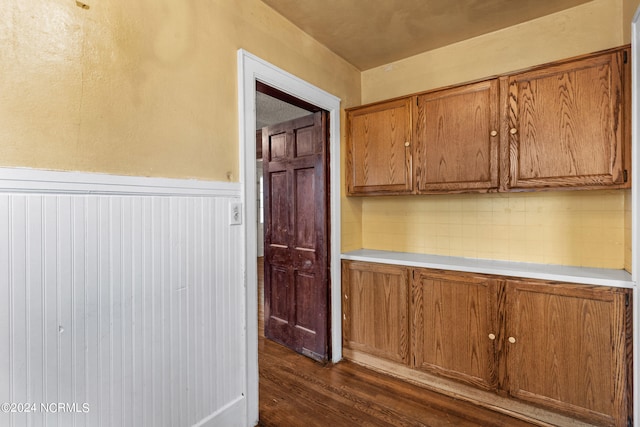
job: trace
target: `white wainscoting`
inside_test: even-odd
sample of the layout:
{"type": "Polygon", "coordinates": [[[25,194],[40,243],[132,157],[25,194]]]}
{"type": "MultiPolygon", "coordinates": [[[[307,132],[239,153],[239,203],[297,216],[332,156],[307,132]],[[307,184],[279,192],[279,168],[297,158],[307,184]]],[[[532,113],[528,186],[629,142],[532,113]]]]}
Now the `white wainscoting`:
{"type": "Polygon", "coordinates": [[[0,169],[0,402],[38,404],[36,413],[0,413],[0,426],[135,426],[246,425],[245,393],[246,389],[245,318],[242,256],[243,252],[242,227],[229,225],[229,204],[240,201],[240,184],[12,169],[0,169]],[[74,410],[43,413],[40,403],[76,403],[74,410]]]}

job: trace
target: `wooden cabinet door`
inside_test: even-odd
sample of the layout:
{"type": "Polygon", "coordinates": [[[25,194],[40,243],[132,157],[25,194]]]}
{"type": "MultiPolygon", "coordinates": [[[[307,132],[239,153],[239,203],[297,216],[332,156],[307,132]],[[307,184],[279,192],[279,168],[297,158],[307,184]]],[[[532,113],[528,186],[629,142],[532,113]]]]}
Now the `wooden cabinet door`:
{"type": "Polygon", "coordinates": [[[414,117],[415,128],[414,163],[417,193],[478,191],[485,191],[498,188],[499,138],[499,110],[498,79],[486,81],[425,94],[417,97],[417,104],[414,117]]]}
{"type": "Polygon", "coordinates": [[[625,289],[529,281],[507,281],[507,311],[506,329],[507,381],[510,394],[514,397],[552,408],[603,426],[625,426],[631,410],[630,358],[625,357],[631,353],[631,311],[629,307],[630,291],[625,289]]]}
{"type": "Polygon", "coordinates": [[[597,188],[603,186],[624,186],[629,173],[625,171],[625,150],[623,146],[628,134],[625,110],[629,88],[625,88],[626,52],[617,51],[584,59],[547,67],[511,76],[508,80],[508,97],[507,104],[508,128],[504,131],[507,143],[502,151],[503,157],[508,164],[509,175],[507,185],[513,189],[527,189],[557,187],[597,188]]]}
{"type": "Polygon", "coordinates": [[[449,377],[486,389],[495,389],[497,385],[497,367],[495,359],[498,331],[496,318],[497,294],[497,282],[488,277],[470,274],[416,269],[414,273],[412,289],[412,327],[413,359],[416,368],[432,373],[449,377]]]}
{"type": "Polygon", "coordinates": [[[347,172],[347,192],[351,195],[382,194],[393,194],[410,193],[413,189],[412,185],[411,148],[412,129],[411,116],[411,98],[406,98],[347,111],[348,133],[347,172]]]}
{"type": "Polygon", "coordinates": [[[343,345],[348,348],[361,351],[397,362],[408,364],[409,346],[409,329],[408,312],[409,308],[408,271],[406,267],[359,262],[343,261],[343,345]]]}

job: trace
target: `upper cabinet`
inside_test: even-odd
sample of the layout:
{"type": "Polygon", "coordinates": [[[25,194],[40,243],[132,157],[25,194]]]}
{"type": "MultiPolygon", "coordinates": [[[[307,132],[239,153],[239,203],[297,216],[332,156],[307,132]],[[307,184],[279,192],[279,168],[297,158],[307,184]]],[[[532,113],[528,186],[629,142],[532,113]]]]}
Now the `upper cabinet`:
{"type": "Polygon", "coordinates": [[[580,189],[625,188],[630,187],[630,48],[625,47],[542,66],[488,80],[437,90],[348,110],[347,193],[352,195],[415,194],[504,191],[528,191],[564,188],[580,189]]]}
{"type": "Polygon", "coordinates": [[[524,189],[558,187],[573,187],[584,188],[608,186],[623,186],[628,180],[628,156],[625,152],[625,134],[628,130],[625,119],[629,93],[625,79],[625,66],[628,61],[628,52],[620,50],[579,60],[546,67],[508,77],[508,101],[507,106],[508,126],[505,132],[508,141],[506,153],[508,164],[508,189],[524,189]]]}
{"type": "Polygon", "coordinates": [[[384,194],[396,194],[411,193],[413,189],[412,181],[411,150],[412,131],[411,110],[411,97],[377,104],[347,111],[348,141],[347,168],[347,192],[351,195],[384,194]]]}
{"type": "Polygon", "coordinates": [[[415,126],[414,163],[416,182],[417,193],[477,191],[485,191],[498,188],[499,116],[499,102],[498,79],[485,81],[417,96],[414,119],[415,126]]]}

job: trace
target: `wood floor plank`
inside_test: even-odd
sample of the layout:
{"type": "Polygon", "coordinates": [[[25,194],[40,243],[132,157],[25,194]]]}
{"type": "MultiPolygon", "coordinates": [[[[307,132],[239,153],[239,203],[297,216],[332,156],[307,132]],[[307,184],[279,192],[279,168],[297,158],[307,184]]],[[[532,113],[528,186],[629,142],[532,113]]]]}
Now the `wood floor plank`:
{"type": "MultiPolygon", "coordinates": [[[[303,381],[319,398],[332,400],[334,404],[339,400],[341,404],[348,405],[342,410],[355,409],[369,418],[373,416],[377,422],[383,421],[394,426],[414,426],[420,418],[424,419],[427,414],[432,420],[431,426],[436,420],[448,418],[448,414],[435,407],[424,406],[420,398],[410,402],[403,398],[405,393],[397,393],[401,390],[386,390],[381,388],[378,383],[362,381],[356,376],[334,376],[330,382],[314,374],[299,369],[288,367],[281,367],[279,374],[287,376],[290,381],[303,381]]],[[[345,361],[344,365],[351,363],[345,361]]]]}
{"type": "Polygon", "coordinates": [[[394,426],[377,415],[372,413],[371,409],[367,407],[367,402],[354,403],[326,388],[326,384],[305,381],[291,372],[280,370],[275,376],[261,375],[260,379],[270,381],[273,386],[285,386],[286,392],[279,392],[280,400],[290,402],[297,406],[293,410],[289,407],[289,411],[296,411],[311,415],[305,422],[313,423],[320,422],[320,425],[329,425],[338,421],[343,422],[358,423],[364,425],[394,426]],[[284,381],[277,381],[279,379],[284,381]]]}
{"type": "Polygon", "coordinates": [[[405,411],[417,411],[421,413],[431,413],[456,414],[458,425],[491,425],[503,427],[520,426],[528,426],[532,424],[508,417],[504,418],[496,417],[494,412],[489,410],[477,411],[477,406],[466,401],[454,399],[445,395],[422,388],[397,379],[368,369],[364,369],[360,366],[351,362],[345,362],[342,367],[342,375],[349,375],[352,379],[350,385],[355,393],[361,393],[371,384],[375,384],[376,389],[386,391],[383,393],[379,393],[376,397],[380,403],[398,407],[403,407],[405,411]],[[469,422],[464,424],[459,418],[464,418],[469,422]]]}
{"type": "Polygon", "coordinates": [[[266,427],[327,426],[333,427],[348,426],[418,426],[441,427],[449,426],[472,427],[482,426],[523,427],[533,425],[517,419],[476,406],[467,402],[454,399],[377,372],[347,361],[334,365],[322,365],[261,337],[259,343],[260,385],[260,426],[266,427]]]}

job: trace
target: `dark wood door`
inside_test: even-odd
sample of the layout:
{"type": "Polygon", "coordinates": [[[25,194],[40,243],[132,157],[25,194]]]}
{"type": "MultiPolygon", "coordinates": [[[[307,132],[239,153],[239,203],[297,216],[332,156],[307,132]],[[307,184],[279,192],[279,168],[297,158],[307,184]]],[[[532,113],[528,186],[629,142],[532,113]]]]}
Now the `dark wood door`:
{"type": "Polygon", "coordinates": [[[326,360],[328,356],[328,313],[329,309],[328,260],[328,239],[326,165],[327,154],[326,141],[326,113],[321,111],[305,117],[263,129],[263,145],[265,244],[265,269],[264,288],[265,336],[298,352],[318,360],[326,360]]]}

